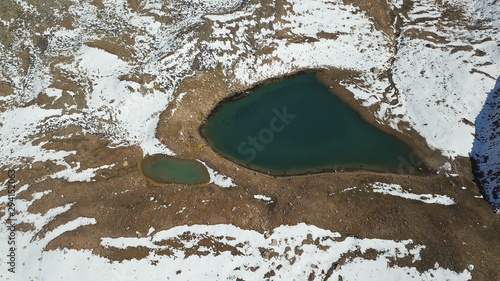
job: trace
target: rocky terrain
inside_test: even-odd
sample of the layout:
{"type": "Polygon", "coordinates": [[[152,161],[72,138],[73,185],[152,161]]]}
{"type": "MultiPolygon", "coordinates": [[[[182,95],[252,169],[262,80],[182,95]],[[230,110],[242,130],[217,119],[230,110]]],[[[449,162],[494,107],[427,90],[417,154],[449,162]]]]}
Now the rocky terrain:
{"type": "MultiPolygon", "coordinates": [[[[500,219],[494,211],[500,208],[499,80],[500,74],[500,3],[496,0],[388,0],[324,0],[306,1],[201,0],[191,1],[127,0],[60,1],[4,0],[0,2],[0,188],[0,263],[9,265],[0,272],[1,280],[338,280],[497,280],[500,275],[498,268],[500,219]],[[386,174],[359,171],[277,179],[238,166],[217,155],[199,135],[199,127],[220,100],[268,80],[305,70],[317,70],[321,79],[371,123],[401,138],[414,148],[433,172],[423,175],[386,174]],[[141,177],[136,165],[144,155],[163,153],[201,161],[210,170],[211,182],[201,187],[155,185],[141,177]]],[[[406,158],[407,165],[420,166],[406,158]]]]}

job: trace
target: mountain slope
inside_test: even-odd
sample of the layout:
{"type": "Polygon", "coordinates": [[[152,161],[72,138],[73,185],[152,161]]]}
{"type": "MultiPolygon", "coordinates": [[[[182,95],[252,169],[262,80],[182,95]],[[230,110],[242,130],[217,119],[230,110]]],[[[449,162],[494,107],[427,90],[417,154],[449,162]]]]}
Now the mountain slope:
{"type": "Polygon", "coordinates": [[[498,275],[499,237],[500,223],[470,177],[469,155],[476,160],[476,175],[482,186],[484,198],[498,210],[500,178],[499,84],[500,70],[500,6],[497,0],[389,0],[316,0],[312,1],[202,0],[99,0],[87,1],[0,0],[0,167],[0,216],[6,223],[0,224],[0,264],[14,263],[0,273],[1,280],[143,280],[148,273],[151,279],[288,280],[365,280],[367,275],[376,280],[434,279],[439,280],[494,280],[498,275]],[[211,152],[198,136],[198,126],[220,100],[273,78],[315,69],[330,87],[372,123],[414,144],[415,152],[429,158],[434,172],[424,177],[393,174],[376,174],[360,171],[278,179],[244,169],[211,152]],[[201,160],[210,171],[211,183],[195,189],[184,186],[157,187],[140,176],[137,166],[142,156],[156,152],[201,160]]]}

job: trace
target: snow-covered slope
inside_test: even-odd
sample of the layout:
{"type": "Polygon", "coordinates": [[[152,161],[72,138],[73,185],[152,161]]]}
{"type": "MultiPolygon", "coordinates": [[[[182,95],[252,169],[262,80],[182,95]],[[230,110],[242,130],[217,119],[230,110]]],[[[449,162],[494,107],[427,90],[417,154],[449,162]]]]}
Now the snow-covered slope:
{"type": "Polygon", "coordinates": [[[482,186],[485,197],[496,209],[500,210],[500,75],[497,83],[488,95],[484,108],[478,116],[476,120],[476,140],[471,155],[474,158],[477,171],[477,177],[482,186]]]}
{"type": "MultiPolygon", "coordinates": [[[[4,0],[0,5],[0,161],[2,169],[30,167],[36,162],[54,163],[65,169],[33,180],[41,183],[47,178],[61,178],[70,181],[89,181],[98,169],[108,169],[114,166],[101,164],[84,170],[79,163],[68,163],[65,158],[78,152],[59,149],[53,144],[76,136],[95,135],[110,142],[111,147],[139,145],[145,154],[160,153],[174,154],[154,136],[160,114],[173,100],[180,82],[198,71],[218,72],[230,90],[240,90],[260,81],[300,70],[329,68],[353,71],[358,82],[346,81],[342,84],[366,107],[376,106],[376,119],[404,132],[403,122],[417,131],[433,147],[449,157],[473,155],[477,161],[487,199],[498,208],[500,177],[499,87],[500,67],[500,9],[497,1],[468,0],[452,1],[410,1],[389,1],[395,17],[391,32],[380,30],[367,11],[339,0],[285,1],[204,0],[188,1],[131,1],[119,0],[87,1],[45,1],[4,0]]],[[[165,275],[182,280],[195,276],[199,279],[261,279],[272,271],[276,280],[339,278],[343,276],[351,280],[366,280],[367,275],[381,280],[423,278],[431,274],[439,279],[468,280],[473,267],[456,271],[440,267],[421,272],[415,268],[387,264],[394,258],[408,258],[416,262],[424,245],[413,245],[409,236],[402,241],[342,237],[337,233],[302,224],[277,227],[268,239],[258,233],[226,225],[206,226],[187,226],[151,233],[145,238],[103,238],[102,244],[112,248],[144,246],[151,251],[145,259],[112,263],[87,251],[59,250],[44,252],[44,246],[64,232],[99,223],[95,218],[81,217],[66,223],[50,232],[41,240],[36,235],[45,225],[71,209],[73,205],[62,205],[44,214],[30,213],[29,206],[51,192],[37,193],[24,184],[17,193],[30,199],[17,199],[18,219],[35,227],[17,234],[17,243],[24,246],[18,252],[20,275],[0,274],[1,280],[114,280],[141,280],[145,274],[156,274],[159,280],[165,275]],[[172,255],[157,255],[162,239],[175,239],[183,246],[182,250],[171,249],[172,255]],[[375,258],[356,257],[337,267],[338,257],[359,250],[363,255],[369,248],[377,252],[375,258]],[[200,239],[208,237],[240,254],[235,255],[206,246],[200,246],[200,239]],[[187,257],[184,250],[195,248],[203,254],[187,257]],[[51,270],[61,265],[69,270],[51,270]],[[185,231],[193,234],[186,241],[185,231]]],[[[234,181],[210,169],[214,183],[231,187],[234,181]]],[[[8,251],[6,236],[1,237],[0,263],[5,264],[8,251]]],[[[397,188],[382,189],[385,193],[416,197],[397,188]]],[[[9,198],[4,192],[0,199],[3,207],[7,206],[9,198]]],[[[8,225],[1,224],[0,233],[8,233],[8,225]]],[[[4,221],[9,213],[2,213],[4,221]]]]}
{"type": "MultiPolygon", "coordinates": [[[[17,265],[15,273],[0,271],[0,279],[5,280],[107,280],[123,281],[128,280],[279,280],[336,280],[343,278],[350,280],[410,280],[432,276],[438,280],[470,280],[473,267],[457,272],[442,267],[436,263],[434,268],[421,272],[415,267],[389,266],[392,260],[407,258],[414,263],[421,259],[420,252],[427,246],[415,244],[411,239],[400,241],[344,237],[340,234],[305,224],[279,227],[265,234],[228,225],[204,225],[184,226],[158,231],[150,229],[147,237],[123,237],[117,238],[103,237],[101,243],[104,247],[121,249],[134,248],[146,248],[150,252],[145,258],[113,262],[95,255],[90,251],[63,250],[43,251],[48,242],[63,233],[90,224],[96,224],[95,220],[90,218],[81,218],[69,222],[49,233],[42,239],[33,240],[32,232],[20,233],[16,239],[16,245],[30,245],[16,251],[16,259],[23,262],[17,265]],[[376,253],[375,258],[371,257],[368,253],[376,253]],[[355,252],[362,253],[351,257],[355,252]]],[[[19,217],[20,220],[34,222],[38,231],[59,214],[71,208],[70,205],[52,210],[45,215],[34,215],[19,217]]],[[[18,206],[26,214],[25,208],[32,202],[24,202],[18,206]]],[[[0,261],[6,265],[9,258],[2,254],[0,261]]],[[[1,233],[7,233],[6,224],[1,224],[0,229],[1,233]]],[[[39,194],[34,200],[40,199],[45,194],[39,194]]]]}
{"type": "MultiPolygon", "coordinates": [[[[412,125],[427,141],[430,146],[442,150],[445,155],[454,156],[467,156],[471,150],[475,128],[472,124],[482,108],[488,92],[493,86],[500,72],[500,50],[497,45],[500,40],[498,33],[498,22],[481,22],[479,14],[469,13],[463,17],[459,16],[457,10],[439,6],[435,0],[415,1],[409,12],[401,15],[403,23],[401,35],[398,39],[396,58],[393,71],[395,84],[399,90],[401,103],[406,109],[406,116],[412,125]]],[[[493,5],[484,10],[488,11],[499,9],[493,5]]],[[[474,1],[460,1],[473,6],[474,1]]]]}
{"type": "MultiPolygon", "coordinates": [[[[51,26],[46,23],[33,23],[33,28],[45,28],[39,33],[18,26],[23,18],[1,20],[4,26],[13,30],[10,45],[2,44],[1,79],[13,94],[0,96],[3,112],[1,116],[2,128],[3,135],[16,135],[33,141],[35,133],[47,133],[41,127],[51,126],[52,132],[73,123],[82,127],[82,132],[102,135],[117,144],[140,144],[146,153],[171,152],[153,137],[159,112],[167,106],[180,80],[198,70],[209,70],[220,66],[228,84],[247,87],[253,83],[301,69],[334,67],[358,72],[363,83],[344,85],[366,106],[377,104],[379,108],[376,116],[398,130],[400,122],[407,122],[425,138],[429,145],[450,156],[467,156],[471,149],[474,131],[473,121],[481,109],[488,91],[492,89],[500,72],[498,21],[495,5],[483,7],[482,1],[462,1],[470,8],[461,21],[443,16],[444,9],[431,0],[416,2],[408,12],[397,14],[403,24],[396,45],[392,45],[392,36],[374,28],[374,22],[360,8],[337,1],[316,0],[311,2],[290,1],[282,3],[284,12],[264,12],[277,3],[249,2],[235,13],[223,13],[241,6],[241,1],[224,2],[206,1],[193,2],[188,8],[179,4],[150,1],[133,10],[126,2],[103,1],[103,8],[87,3],[71,4],[67,12],[53,13],[61,19],[66,14],[73,18],[73,27],[51,26]],[[39,113],[24,123],[16,120],[25,106],[47,95],[51,102],[34,107],[39,113]],[[386,75],[378,75],[369,71],[374,67],[393,72],[394,88],[386,75]],[[166,20],[167,12],[178,11],[177,17],[166,20]],[[203,37],[193,28],[202,25],[203,37]],[[254,19],[254,14],[263,15],[254,19]]],[[[29,154],[37,159],[60,159],[61,154],[34,147],[28,142],[16,142],[15,154],[5,146],[0,147],[0,158],[4,163],[10,158],[29,154]]],[[[26,17],[43,17],[43,13],[26,5],[21,6],[26,17]]]]}

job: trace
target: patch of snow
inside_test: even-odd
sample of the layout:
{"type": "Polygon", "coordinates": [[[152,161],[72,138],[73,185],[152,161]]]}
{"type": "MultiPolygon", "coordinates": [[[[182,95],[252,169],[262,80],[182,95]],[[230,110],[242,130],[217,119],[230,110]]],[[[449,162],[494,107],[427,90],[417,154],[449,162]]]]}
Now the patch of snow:
{"type": "Polygon", "coordinates": [[[115,166],[115,164],[103,165],[99,167],[86,169],[79,172],[78,171],[80,168],[80,162],[77,163],[75,167],[60,171],[55,173],[50,176],[52,178],[63,178],[70,182],[87,182],[96,181],[92,178],[96,176],[96,171],[103,169],[107,169],[111,168],[115,166]]]}
{"type": "Polygon", "coordinates": [[[347,188],[341,191],[342,192],[340,193],[345,192],[357,189],[357,187],[351,187],[347,188]]]}
{"type": "Polygon", "coordinates": [[[60,89],[52,88],[47,88],[45,91],[45,92],[49,97],[60,98],[62,96],[62,92],[64,92],[60,89]]]}
{"type": "Polygon", "coordinates": [[[53,191],[49,190],[46,190],[42,192],[34,192],[32,195],[33,200],[32,201],[38,200],[42,198],[42,197],[51,193],[53,191]]]}
{"type": "Polygon", "coordinates": [[[398,9],[401,9],[404,3],[404,0],[390,0],[388,1],[394,8],[398,9]]]}
{"type": "Polygon", "coordinates": [[[155,230],[155,228],[151,227],[150,227],[148,231],[147,236],[151,235],[155,230]]]}
{"type": "Polygon", "coordinates": [[[268,204],[274,203],[273,202],[272,198],[264,195],[254,195],[253,197],[256,199],[264,201],[268,204]]]}
{"type": "Polygon", "coordinates": [[[447,162],[443,164],[442,169],[444,169],[446,171],[450,172],[452,171],[452,167],[451,163],[447,162]]]}
{"type": "Polygon", "coordinates": [[[177,210],[176,214],[180,214],[186,210],[187,208],[188,207],[183,207],[178,211],[177,210]]]}
{"type": "Polygon", "coordinates": [[[73,62],[67,65],[60,65],[62,69],[73,72],[79,76],[92,79],[92,87],[87,99],[87,107],[84,111],[98,120],[100,126],[91,126],[86,130],[90,133],[105,134],[115,143],[140,144],[145,155],[158,153],[173,154],[155,138],[156,127],[159,119],[159,115],[166,107],[172,98],[172,91],[166,92],[153,89],[148,90],[147,94],[134,90],[135,82],[121,80],[119,77],[132,71],[132,67],[117,56],[100,49],[83,46],[73,62]]]}
{"type": "Polygon", "coordinates": [[[210,183],[213,183],[221,187],[226,188],[232,187],[236,187],[236,185],[233,181],[233,179],[227,176],[221,174],[211,168],[204,162],[200,160],[197,160],[205,166],[210,176],[210,183]]]}
{"type": "MultiPolygon", "coordinates": [[[[270,47],[274,50],[269,54],[256,54],[257,50],[240,42],[239,36],[246,36],[245,29],[253,25],[252,21],[241,15],[234,15],[242,18],[238,19],[241,33],[232,41],[249,51],[244,56],[234,57],[228,56],[216,59],[231,68],[237,59],[234,75],[245,84],[255,83],[273,77],[286,74],[297,68],[321,68],[331,66],[348,69],[358,70],[366,74],[373,86],[371,90],[378,89],[383,90],[387,81],[380,83],[369,73],[369,69],[374,66],[386,68],[392,51],[383,43],[387,39],[385,34],[373,28],[373,24],[363,12],[351,5],[346,5],[341,1],[333,1],[321,0],[305,2],[294,0],[289,1],[293,12],[286,13],[281,22],[273,25],[273,30],[282,30],[298,36],[307,36],[318,39],[311,42],[292,43],[287,40],[276,38],[276,33],[271,30],[262,29],[260,34],[255,34],[263,44],[257,48],[270,47]],[[320,32],[325,32],[338,35],[334,41],[319,37],[320,32]],[[360,52],[364,49],[369,52],[360,52]]],[[[227,35],[219,40],[229,39],[227,35]]],[[[256,9],[261,7],[248,7],[256,9]]]]}
{"type": "MultiPolygon", "coordinates": [[[[0,280],[53,280],[49,277],[43,277],[40,279],[40,273],[44,271],[50,275],[52,270],[41,265],[47,254],[44,250],[48,243],[62,234],[87,225],[95,224],[96,220],[92,218],[80,217],[60,225],[48,232],[42,237],[38,235],[48,223],[52,221],[58,216],[70,210],[73,204],[69,204],[53,208],[49,210],[44,214],[29,213],[28,209],[34,201],[38,200],[50,192],[38,193],[33,194],[34,198],[30,201],[18,198],[15,201],[17,212],[15,216],[15,226],[24,223],[34,226],[32,230],[24,231],[15,230],[15,234],[14,238],[15,244],[8,244],[6,235],[0,236],[0,252],[5,253],[0,256],[0,262],[5,265],[10,259],[6,253],[14,252],[16,261],[15,272],[14,274],[5,270],[0,271],[0,280]]],[[[0,233],[10,233],[5,222],[0,225],[0,233]]],[[[2,215],[1,221],[6,221],[9,215],[6,213],[2,215]]],[[[5,203],[7,196],[1,196],[0,201],[5,203]]],[[[66,252],[63,250],[58,250],[62,255],[66,252]]],[[[71,274],[69,270],[64,272],[71,274]]]]}
{"type": "Polygon", "coordinates": [[[40,132],[42,128],[38,127],[40,123],[49,118],[56,116],[61,115],[61,110],[57,109],[43,109],[34,105],[27,107],[21,107],[9,109],[0,114],[0,134],[3,140],[0,149],[0,162],[5,165],[12,163],[24,163],[23,159],[33,158],[33,162],[40,161],[45,161],[51,159],[62,159],[67,156],[74,153],[73,151],[62,151],[48,150],[43,148],[44,142],[34,145],[32,136],[40,132]]]}
{"type": "Polygon", "coordinates": [[[400,241],[377,239],[363,239],[351,237],[342,237],[340,234],[301,223],[297,225],[276,227],[267,239],[260,233],[228,225],[204,225],[182,226],[158,232],[151,237],[143,238],[133,237],[103,238],[101,243],[107,247],[126,248],[145,247],[151,250],[146,258],[112,262],[87,250],[80,251],[67,249],[41,252],[24,249],[32,254],[31,258],[20,264],[16,275],[0,273],[0,278],[11,281],[14,276],[20,280],[82,280],[143,280],[145,275],[150,280],[164,280],[166,276],[179,280],[262,280],[271,269],[276,273],[272,280],[306,280],[313,272],[315,280],[324,280],[328,271],[332,271],[331,279],[336,280],[341,276],[346,280],[407,280],[422,279],[432,274],[436,280],[471,280],[471,266],[461,272],[456,272],[439,266],[420,272],[414,267],[402,267],[391,264],[396,260],[408,257],[418,262],[423,245],[415,245],[411,239],[400,241]],[[224,247],[213,248],[201,246],[200,242],[209,240],[221,243],[224,247]],[[340,262],[341,256],[358,251],[354,258],[348,259],[340,266],[331,268],[340,262]],[[377,252],[375,257],[365,258],[364,254],[369,250],[377,252]],[[172,247],[163,242],[173,240],[179,247],[172,247]],[[201,254],[187,255],[185,249],[190,249],[201,254]],[[155,252],[165,250],[171,254],[159,255],[155,252]],[[55,268],[67,268],[72,270],[52,270],[55,268]],[[317,245],[305,241],[319,241],[317,245]],[[289,248],[298,250],[289,252],[289,248]],[[233,248],[236,255],[231,254],[233,248]]]}
{"type": "Polygon", "coordinates": [[[401,185],[395,184],[390,184],[377,182],[372,184],[373,192],[391,195],[401,197],[407,199],[415,200],[430,204],[452,205],[456,202],[451,198],[447,196],[443,195],[423,194],[417,194],[411,193],[403,189],[401,185]]]}
{"type": "Polygon", "coordinates": [[[76,229],[83,226],[95,224],[98,222],[93,218],[81,217],[78,218],[73,220],[66,223],[47,233],[43,239],[41,241],[45,244],[53,240],[62,234],[76,229]]]}
{"type": "Polygon", "coordinates": [[[143,247],[154,248],[157,246],[151,242],[151,238],[147,237],[146,238],[128,237],[112,238],[106,237],[101,239],[101,243],[100,244],[105,247],[112,247],[122,249],[126,249],[129,247],[143,247]]]}

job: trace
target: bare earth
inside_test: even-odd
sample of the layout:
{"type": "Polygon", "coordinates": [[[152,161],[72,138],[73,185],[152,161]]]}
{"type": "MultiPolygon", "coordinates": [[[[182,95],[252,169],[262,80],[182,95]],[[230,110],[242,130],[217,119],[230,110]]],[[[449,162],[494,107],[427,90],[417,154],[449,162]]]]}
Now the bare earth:
{"type": "MultiPolygon", "coordinates": [[[[227,78],[219,69],[196,71],[194,76],[185,78],[176,89],[173,100],[161,114],[155,136],[179,157],[189,159],[199,159],[216,171],[233,179],[235,187],[222,188],[214,184],[198,186],[158,186],[141,176],[138,165],[144,154],[139,145],[115,147],[105,137],[97,134],[81,134],[79,126],[71,125],[38,137],[37,142],[47,141],[43,148],[78,152],[65,158],[68,163],[81,162],[81,170],[115,163],[113,168],[98,170],[93,182],[72,182],[45,177],[66,168],[50,161],[31,163],[30,158],[13,168],[0,165],[2,169],[17,168],[18,185],[30,184],[29,192],[21,192],[17,198],[30,200],[34,192],[53,191],[33,203],[29,208],[30,213],[45,213],[52,208],[74,203],[73,207],[50,222],[36,236],[41,237],[55,228],[80,217],[95,218],[99,223],[80,227],[73,231],[66,232],[50,242],[46,249],[88,249],[99,255],[113,260],[138,259],[149,255],[150,249],[142,247],[131,247],[124,250],[101,245],[101,237],[144,237],[152,227],[160,231],[182,225],[203,225],[229,224],[263,233],[282,225],[293,225],[301,222],[341,233],[343,237],[348,236],[397,240],[412,239],[418,244],[426,245],[420,261],[412,262],[410,258],[393,261],[400,266],[415,266],[422,271],[434,268],[436,261],[441,267],[463,272],[471,263],[475,267],[472,274],[474,280],[500,280],[500,218],[485,200],[477,197],[481,195],[475,182],[469,158],[461,157],[449,159],[427,146],[424,138],[406,124],[400,124],[401,128],[409,129],[403,134],[378,121],[374,116],[375,108],[365,108],[350,92],[340,85],[340,81],[357,82],[359,73],[333,68],[318,70],[320,79],[372,124],[397,136],[413,148],[430,170],[415,176],[361,171],[337,172],[291,177],[274,177],[241,167],[220,156],[210,148],[199,132],[200,127],[218,103],[237,92],[248,89],[255,85],[226,84],[227,78]],[[441,194],[453,198],[457,204],[448,206],[421,202],[373,192],[371,185],[375,182],[398,184],[415,194],[441,194]],[[453,176],[448,175],[441,168],[445,162],[451,162],[453,176]],[[272,204],[256,199],[253,195],[264,195],[272,198],[272,204]],[[66,136],[73,132],[69,138],[57,139],[59,135],[66,136]],[[181,93],[188,93],[181,99],[177,99],[181,93]]],[[[365,1],[351,0],[346,2],[360,7],[376,20],[376,27],[395,37],[390,23],[394,17],[388,11],[386,0],[365,1]]],[[[118,48],[113,42],[96,41],[89,44],[116,54],[124,58],[131,56],[130,50],[118,48]]],[[[58,107],[48,96],[40,95],[30,103],[58,107]]],[[[140,76],[121,78],[143,84],[153,81],[156,77],[140,76]]],[[[18,230],[25,231],[33,229],[33,225],[21,224],[18,230]]],[[[84,108],[84,102],[76,97],[71,101],[84,108]]],[[[61,86],[69,89],[78,85],[67,82],[61,86]]],[[[4,182],[8,177],[7,173],[1,173],[0,181],[4,182]]],[[[354,253],[370,259],[370,253],[354,253]]],[[[194,254],[203,254],[195,249],[188,249],[194,254]]],[[[450,17],[460,15],[450,10],[450,17]]],[[[132,7],[140,1],[129,1],[132,7]]],[[[0,196],[6,195],[6,190],[1,190],[0,196]]],[[[326,37],[336,36],[332,34],[321,34],[326,37]]],[[[1,216],[6,209],[0,208],[1,216]]],[[[7,13],[4,7],[0,13],[7,13]]],[[[294,38],[300,41],[308,38],[294,38]]],[[[294,69],[298,72],[307,69],[294,69]]],[[[415,34],[423,37],[427,34],[415,34]]]]}

